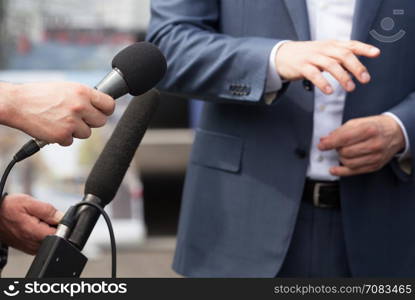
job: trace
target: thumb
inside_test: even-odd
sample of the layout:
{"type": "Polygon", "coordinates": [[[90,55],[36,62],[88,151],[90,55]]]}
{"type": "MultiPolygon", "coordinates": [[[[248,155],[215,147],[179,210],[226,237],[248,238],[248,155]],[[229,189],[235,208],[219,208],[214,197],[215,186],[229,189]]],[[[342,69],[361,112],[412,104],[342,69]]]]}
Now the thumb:
{"type": "Polygon", "coordinates": [[[318,147],[320,151],[328,151],[336,149],[345,145],[350,137],[350,131],[348,135],[348,132],[350,129],[348,125],[346,124],[342,126],[329,133],[329,135],[321,138],[318,147]]]}
{"type": "Polygon", "coordinates": [[[54,225],[59,224],[62,219],[64,215],[64,213],[56,209],[55,208],[55,212],[54,214],[50,220],[50,222],[46,222],[52,225],[54,225]]]}
{"type": "Polygon", "coordinates": [[[51,225],[55,225],[59,223],[63,216],[63,213],[50,204],[32,199],[26,203],[26,209],[29,214],[51,225]]]}

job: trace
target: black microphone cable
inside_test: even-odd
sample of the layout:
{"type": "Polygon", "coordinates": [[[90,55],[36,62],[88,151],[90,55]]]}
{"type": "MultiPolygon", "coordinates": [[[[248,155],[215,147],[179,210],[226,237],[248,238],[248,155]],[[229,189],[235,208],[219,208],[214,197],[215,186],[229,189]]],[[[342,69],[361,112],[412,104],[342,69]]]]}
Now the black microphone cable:
{"type": "MultiPolygon", "coordinates": [[[[12,160],[10,161],[1,177],[0,184],[0,195],[4,195],[4,190],[8,176],[16,163],[21,161],[25,159],[38,152],[42,147],[42,142],[40,142],[34,139],[33,139],[28,142],[14,155],[12,160]]],[[[5,198],[3,196],[0,201],[0,206],[2,201],[5,198]]]]}
{"type": "MultiPolygon", "coordinates": [[[[4,190],[7,179],[12,169],[16,163],[15,159],[13,159],[8,165],[5,170],[1,178],[0,185],[0,195],[5,195],[4,194],[4,190]]],[[[3,196],[2,196],[0,200],[0,206],[5,197],[3,196]]]]}
{"type": "MultiPolygon", "coordinates": [[[[0,207],[7,195],[4,191],[7,179],[16,163],[34,154],[40,150],[43,147],[40,141],[33,139],[28,142],[14,155],[12,159],[7,166],[1,177],[0,184],[0,207]]],[[[7,251],[2,263],[2,269],[7,263],[7,251]]]]}

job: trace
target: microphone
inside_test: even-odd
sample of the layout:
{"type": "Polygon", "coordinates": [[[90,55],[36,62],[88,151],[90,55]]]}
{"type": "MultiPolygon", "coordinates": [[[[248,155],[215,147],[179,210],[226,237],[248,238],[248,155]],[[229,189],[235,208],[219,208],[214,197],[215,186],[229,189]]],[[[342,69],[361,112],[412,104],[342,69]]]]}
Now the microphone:
{"type": "MultiPolygon", "coordinates": [[[[163,77],[166,71],[167,67],[166,59],[157,47],[150,43],[146,42],[138,42],[127,47],[120,51],[112,60],[112,70],[96,85],[95,89],[107,94],[115,99],[122,97],[128,93],[134,96],[140,95],[146,92],[155,86],[163,77]]],[[[27,143],[15,154],[14,159],[16,163],[34,154],[49,143],[35,139],[32,139],[27,143]]]]}
{"type": "MultiPolygon", "coordinates": [[[[132,100],[116,127],[91,171],[86,181],[83,201],[91,202],[104,207],[112,201],[119,187],[139,145],[144,135],[150,121],[157,108],[159,101],[159,93],[155,90],[151,90],[145,94],[132,100]]],[[[76,217],[76,222],[69,235],[68,240],[81,251],[88,239],[99,217],[99,213],[95,208],[84,205],[77,210],[76,217]]],[[[60,233],[64,237],[67,233],[60,233]]]]}
{"type": "Polygon", "coordinates": [[[128,93],[134,96],[140,95],[146,92],[155,86],[163,77],[166,71],[167,66],[165,58],[158,48],[152,44],[147,42],[140,42],[131,45],[120,51],[112,60],[112,66],[113,70],[108,74],[104,78],[95,88],[100,91],[107,94],[116,99],[128,93]]]}

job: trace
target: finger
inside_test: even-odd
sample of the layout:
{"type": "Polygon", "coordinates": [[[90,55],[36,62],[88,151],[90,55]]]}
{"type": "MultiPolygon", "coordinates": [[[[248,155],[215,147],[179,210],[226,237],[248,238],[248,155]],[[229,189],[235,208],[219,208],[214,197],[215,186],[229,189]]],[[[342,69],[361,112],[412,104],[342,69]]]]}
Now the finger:
{"type": "Polygon", "coordinates": [[[382,161],[383,158],[382,153],[375,153],[377,154],[372,154],[350,159],[342,157],[340,157],[340,160],[343,166],[352,169],[359,169],[368,166],[376,165],[380,165],[382,161]]]}
{"type": "Polygon", "coordinates": [[[351,92],[355,89],[355,85],[350,76],[348,72],[346,72],[344,68],[334,59],[330,58],[326,56],[317,56],[314,61],[317,66],[326,71],[330,73],[343,87],[346,91],[351,92]]]}
{"type": "Polygon", "coordinates": [[[92,90],[91,100],[91,104],[96,108],[106,115],[108,116],[112,114],[114,111],[115,107],[115,103],[114,99],[107,95],[103,93],[96,90],[92,90]]]}
{"type": "Polygon", "coordinates": [[[40,243],[35,243],[37,244],[32,244],[34,245],[27,249],[26,250],[22,249],[22,251],[30,255],[36,255],[38,251],[38,250],[40,247],[40,243]]]}
{"type": "Polygon", "coordinates": [[[73,137],[71,137],[73,136],[69,137],[63,140],[57,142],[60,144],[60,145],[66,147],[72,145],[73,141],[73,137]]]}
{"type": "Polygon", "coordinates": [[[30,227],[30,231],[31,239],[35,241],[40,242],[49,235],[51,235],[55,234],[56,230],[56,228],[50,226],[46,223],[40,220],[35,217],[34,217],[27,223],[30,227]]]}
{"type": "Polygon", "coordinates": [[[81,139],[86,139],[90,137],[92,133],[92,131],[91,129],[83,119],[82,121],[78,122],[75,129],[73,133],[73,137],[81,139]]]}
{"type": "Polygon", "coordinates": [[[86,124],[91,128],[96,128],[101,127],[105,125],[107,121],[107,116],[103,113],[91,105],[89,109],[85,110],[82,114],[82,117],[86,124]]]}
{"type": "Polygon", "coordinates": [[[58,210],[56,210],[54,215],[49,219],[45,220],[42,220],[51,225],[55,225],[59,224],[64,216],[64,213],[62,211],[58,210]]]}
{"type": "Polygon", "coordinates": [[[368,155],[372,153],[374,153],[381,152],[383,147],[378,143],[373,141],[373,139],[371,139],[349,146],[343,147],[338,150],[338,152],[340,156],[348,159],[360,157],[368,155]]]}
{"type": "Polygon", "coordinates": [[[325,94],[331,94],[333,93],[333,89],[329,83],[324,77],[321,72],[318,68],[312,65],[308,65],[304,68],[303,72],[303,76],[310,81],[325,94]]]}
{"type": "Polygon", "coordinates": [[[46,236],[56,234],[56,228],[52,227],[48,224],[41,220],[37,217],[29,215],[26,215],[25,220],[16,228],[17,230],[15,236],[15,244],[19,244],[23,240],[28,246],[32,244],[40,243],[46,236]]]}
{"type": "Polygon", "coordinates": [[[371,79],[370,75],[367,69],[360,61],[353,52],[352,50],[342,47],[333,47],[326,50],[326,51],[329,56],[335,59],[340,62],[343,66],[345,68],[351,73],[362,83],[368,83],[371,79]]]}
{"type": "Polygon", "coordinates": [[[374,132],[364,126],[352,126],[347,123],[334,131],[327,137],[322,138],[318,147],[320,151],[325,151],[332,150],[352,145],[368,140],[374,136],[374,132]]]}
{"type": "Polygon", "coordinates": [[[50,224],[54,225],[59,223],[63,216],[63,213],[57,210],[55,207],[48,203],[43,202],[30,198],[28,198],[25,202],[24,207],[27,213],[32,216],[49,224],[50,224]]]}
{"type": "Polygon", "coordinates": [[[341,44],[343,44],[355,54],[359,56],[365,56],[370,58],[374,58],[379,56],[381,54],[381,50],[378,48],[372,45],[360,42],[360,41],[353,40],[351,41],[340,41],[341,44]]]}
{"type": "Polygon", "coordinates": [[[347,177],[364,174],[370,173],[374,172],[378,170],[377,166],[367,166],[357,169],[351,169],[347,167],[341,166],[337,167],[333,167],[330,169],[330,173],[334,176],[341,177],[347,177]]]}
{"type": "Polygon", "coordinates": [[[41,243],[40,242],[30,241],[25,241],[25,243],[20,245],[9,245],[12,246],[12,247],[22,251],[27,254],[31,255],[35,255],[37,252],[39,248],[41,243]]]}

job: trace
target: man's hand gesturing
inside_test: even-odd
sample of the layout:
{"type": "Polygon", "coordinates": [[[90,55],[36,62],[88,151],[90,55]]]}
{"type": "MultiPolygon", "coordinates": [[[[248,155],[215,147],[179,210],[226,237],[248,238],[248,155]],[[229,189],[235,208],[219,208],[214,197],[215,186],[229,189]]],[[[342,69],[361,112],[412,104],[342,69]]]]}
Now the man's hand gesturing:
{"type": "Polygon", "coordinates": [[[309,80],[325,94],[330,94],[334,92],[333,88],[327,80],[321,73],[325,71],[331,74],[341,85],[346,91],[350,92],[354,90],[356,86],[352,79],[351,74],[359,81],[364,84],[368,83],[372,79],[366,67],[359,61],[358,56],[363,56],[373,58],[380,56],[380,50],[373,46],[357,41],[340,41],[330,40],[328,41],[285,42],[279,49],[276,56],[276,67],[279,74],[284,80],[295,80],[304,78],[309,80]]]}

